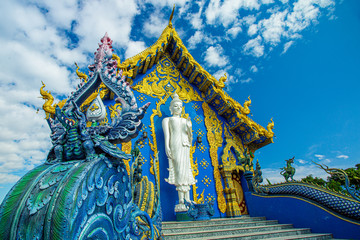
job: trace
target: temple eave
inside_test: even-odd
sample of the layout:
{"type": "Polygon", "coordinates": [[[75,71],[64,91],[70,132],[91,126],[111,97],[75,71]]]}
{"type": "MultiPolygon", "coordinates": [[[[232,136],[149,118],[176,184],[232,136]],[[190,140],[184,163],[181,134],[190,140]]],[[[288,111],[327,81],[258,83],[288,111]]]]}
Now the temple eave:
{"type": "Polygon", "coordinates": [[[272,137],[273,133],[267,130],[256,123],[247,116],[250,111],[247,106],[243,107],[237,102],[226,94],[220,86],[219,88],[220,83],[197,62],[193,58],[184,45],[174,28],[168,24],[159,38],[153,45],[135,56],[125,60],[122,64],[128,66],[134,73],[131,79],[135,79],[140,74],[145,74],[152,66],[158,62],[164,53],[168,54],[178,70],[189,79],[189,82],[196,86],[205,96],[204,100],[216,110],[218,114],[224,117],[232,130],[247,144],[252,144],[255,150],[272,142],[272,137]],[[256,141],[258,143],[252,143],[256,141]],[[249,133],[251,137],[249,138],[249,133]]]}

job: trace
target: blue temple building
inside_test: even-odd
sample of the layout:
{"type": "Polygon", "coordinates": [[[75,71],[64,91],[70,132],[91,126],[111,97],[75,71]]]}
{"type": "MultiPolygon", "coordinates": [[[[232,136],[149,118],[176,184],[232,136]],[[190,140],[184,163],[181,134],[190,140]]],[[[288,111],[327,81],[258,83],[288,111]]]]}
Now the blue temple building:
{"type": "MultiPolygon", "coordinates": [[[[257,150],[273,142],[275,123],[271,120],[264,128],[249,117],[251,100],[244,97],[244,103],[240,104],[224,91],[226,76],[216,79],[193,58],[182,42],[171,22],[171,17],[168,25],[155,43],[140,53],[122,62],[112,47],[112,41],[107,34],[103,37],[87,74],[76,70],[80,80],[77,90],[61,102],[55,103],[51,93],[45,90],[45,83],[39,90],[45,102],[43,107],[50,127],[53,146],[44,164],[30,171],[12,188],[0,207],[0,239],[141,239],[161,237],[162,221],[175,221],[177,217],[174,209],[177,199],[176,188],[163,180],[168,176],[168,162],[165,152],[162,120],[170,115],[169,105],[175,92],[183,102],[183,117],[192,119],[193,140],[190,149],[192,171],[197,183],[191,186],[191,199],[197,204],[213,203],[212,218],[233,218],[245,215],[262,216],[287,221],[294,219],[293,224],[300,226],[307,225],[318,231],[327,230],[325,224],[341,226],[346,231],[358,234],[360,225],[360,200],[357,192],[346,195],[304,183],[294,182],[265,186],[259,185],[262,181],[260,164],[254,160],[257,150]],[[320,220],[311,219],[312,213],[316,213],[320,220]],[[301,213],[307,213],[305,219],[300,217],[301,213]]],[[[357,235],[343,235],[352,237],[357,235]]]]}
{"type": "MultiPolygon", "coordinates": [[[[274,134],[272,130],[274,123],[270,122],[266,129],[248,117],[250,111],[249,107],[251,100],[247,99],[243,106],[230,97],[223,89],[225,85],[226,77],[217,80],[196,62],[183,44],[171,22],[165,29],[155,44],[137,55],[121,63],[122,68],[132,72],[132,77],[128,78],[138,102],[144,103],[149,102],[152,110],[147,113],[143,120],[144,125],[140,132],[147,134],[148,138],[140,143],[140,148],[144,162],[143,173],[153,180],[153,163],[157,152],[159,159],[159,174],[161,197],[167,200],[162,201],[163,220],[176,220],[173,210],[177,197],[175,188],[164,181],[168,175],[167,168],[169,167],[164,147],[164,135],[161,124],[162,119],[170,116],[169,106],[172,94],[177,93],[184,104],[183,117],[191,117],[192,121],[193,139],[191,154],[193,174],[197,181],[192,187],[192,199],[198,203],[202,203],[214,200],[215,217],[225,217],[240,216],[247,213],[246,205],[240,180],[240,173],[245,171],[244,167],[237,163],[235,150],[243,156],[248,155],[251,163],[256,150],[272,142],[274,134]]],[[[129,142],[122,145],[122,150],[129,152],[134,143],[129,142]]],[[[104,101],[107,106],[114,106],[114,101],[110,99],[104,101]]],[[[248,166],[248,170],[252,170],[252,166],[248,166]]],[[[108,116],[112,115],[109,109],[108,116]]]]}

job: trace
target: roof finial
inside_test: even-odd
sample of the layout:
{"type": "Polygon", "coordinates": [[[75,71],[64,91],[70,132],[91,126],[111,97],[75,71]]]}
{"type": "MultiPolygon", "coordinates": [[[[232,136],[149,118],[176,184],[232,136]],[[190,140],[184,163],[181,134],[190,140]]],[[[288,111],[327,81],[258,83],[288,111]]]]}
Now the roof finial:
{"type": "Polygon", "coordinates": [[[173,28],[172,27],[172,21],[171,23],[172,20],[175,8],[175,3],[172,11],[172,12],[170,16],[169,23],[169,27],[173,28]]]}

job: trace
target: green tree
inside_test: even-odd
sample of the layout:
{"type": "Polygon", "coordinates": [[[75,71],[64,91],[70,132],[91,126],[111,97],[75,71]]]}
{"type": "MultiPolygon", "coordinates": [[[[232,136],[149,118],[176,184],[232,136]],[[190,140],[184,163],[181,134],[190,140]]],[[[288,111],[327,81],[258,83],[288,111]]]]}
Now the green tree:
{"type": "Polygon", "coordinates": [[[329,189],[339,192],[345,191],[344,190],[344,188],[343,190],[342,185],[340,181],[331,180],[327,182],[326,185],[329,189]]]}
{"type": "MultiPolygon", "coordinates": [[[[345,179],[341,178],[337,175],[336,174],[328,176],[326,182],[324,179],[316,177],[314,178],[312,174],[311,174],[306,177],[300,180],[304,181],[322,186],[327,187],[332,190],[340,192],[346,192],[345,187],[345,179]]],[[[358,190],[360,190],[360,164],[356,164],[355,167],[357,168],[348,168],[344,170],[348,176],[350,182],[350,186],[353,185],[358,190]]]]}
{"type": "Polygon", "coordinates": [[[316,177],[314,178],[312,174],[311,174],[306,177],[301,179],[301,181],[305,182],[306,180],[306,182],[318,185],[323,186],[325,187],[326,185],[326,181],[324,179],[316,177]]]}
{"type": "MultiPolygon", "coordinates": [[[[347,173],[347,174],[349,178],[350,184],[350,185],[354,185],[358,191],[360,188],[360,170],[358,166],[357,167],[357,169],[353,168],[349,168],[344,171],[347,173]]],[[[356,164],[358,165],[360,164],[356,164]]]]}

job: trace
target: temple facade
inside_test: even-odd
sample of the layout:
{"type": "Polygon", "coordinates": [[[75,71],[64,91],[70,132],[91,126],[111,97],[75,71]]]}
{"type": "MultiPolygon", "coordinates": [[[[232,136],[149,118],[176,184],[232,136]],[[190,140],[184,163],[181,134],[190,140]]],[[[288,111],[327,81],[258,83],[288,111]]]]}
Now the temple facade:
{"type": "MultiPolygon", "coordinates": [[[[115,54],[110,37],[106,34],[101,40],[87,74],[77,66],[76,72],[80,80],[78,87],[68,98],[56,103],[43,82],[40,93],[45,102],[43,106],[51,132],[50,137],[53,144],[43,164],[31,170],[14,185],[0,206],[0,239],[162,239],[162,221],[197,220],[238,217],[243,215],[262,216],[282,222],[292,222],[297,227],[310,227],[318,232],[332,232],[336,238],[357,238],[360,233],[360,192],[351,186],[344,170],[330,168],[317,164],[329,174],[344,177],[346,184],[343,192],[336,192],[323,187],[304,182],[297,182],[292,178],[296,170],[291,165],[294,158],[287,160],[288,166],[283,171],[286,182],[277,184],[259,185],[263,182],[260,164],[253,160],[257,150],[273,142],[274,121],[270,121],[266,127],[261,126],[249,118],[251,99],[244,96],[244,103],[240,104],[224,91],[226,75],[217,80],[193,58],[182,42],[171,22],[172,15],[168,25],[155,43],[137,55],[123,61],[115,54]],[[186,157],[177,157],[186,160],[186,174],[179,178],[185,179],[185,187],[176,185],[177,180],[169,174],[171,154],[167,145],[169,134],[163,129],[174,115],[184,128],[178,133],[186,136],[186,141],[178,143],[186,145],[186,157]],[[177,212],[175,206],[180,205],[181,195],[190,200],[177,212]],[[188,189],[190,184],[190,199],[188,189]]],[[[172,142],[171,151],[176,151],[176,144],[172,142]]]]}
{"type": "MultiPolygon", "coordinates": [[[[143,163],[142,174],[148,177],[150,181],[154,181],[154,161],[157,154],[159,161],[157,170],[161,194],[161,204],[164,220],[175,220],[174,206],[177,200],[177,194],[174,187],[163,180],[168,177],[168,161],[165,153],[164,142],[164,135],[161,124],[163,119],[170,116],[169,105],[175,92],[183,102],[183,118],[191,117],[192,122],[193,140],[191,144],[191,162],[193,175],[198,182],[191,187],[191,199],[196,203],[214,202],[215,213],[213,217],[233,217],[248,213],[240,180],[244,171],[253,172],[253,160],[256,150],[272,142],[274,134],[272,130],[274,125],[272,121],[264,128],[249,118],[251,101],[249,97],[242,105],[229,96],[223,89],[225,85],[226,75],[218,80],[210,74],[193,58],[184,45],[170,22],[156,42],[150,47],[138,54],[122,62],[114,53],[113,58],[118,60],[118,68],[122,70],[126,76],[126,80],[130,85],[139,104],[150,103],[149,109],[142,120],[143,124],[139,134],[147,136],[138,143],[143,163]],[[241,163],[241,159],[246,159],[246,156],[249,160],[247,165],[241,163]],[[240,153],[240,159],[235,155],[240,153]]],[[[114,94],[106,86],[100,86],[81,107],[86,111],[98,93],[106,107],[106,117],[99,124],[110,123],[112,118],[117,115],[117,110],[121,110],[121,103],[115,103],[114,94]]],[[[124,152],[129,154],[134,146],[136,139],[129,142],[118,145],[124,152]]],[[[111,45],[111,39],[106,35],[101,41],[102,45],[106,44],[111,45]]],[[[125,161],[129,174],[132,161],[125,161]]],[[[77,71],[80,77],[85,75],[77,71]]]]}

